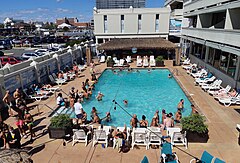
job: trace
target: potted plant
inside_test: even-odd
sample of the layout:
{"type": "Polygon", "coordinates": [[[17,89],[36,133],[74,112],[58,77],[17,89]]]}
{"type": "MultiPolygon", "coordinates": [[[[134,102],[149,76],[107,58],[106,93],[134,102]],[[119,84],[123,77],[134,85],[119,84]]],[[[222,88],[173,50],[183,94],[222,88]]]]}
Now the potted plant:
{"type": "Polygon", "coordinates": [[[187,132],[187,136],[188,142],[196,142],[205,143],[207,142],[209,137],[208,134],[208,127],[204,122],[203,116],[199,114],[193,114],[187,117],[182,118],[181,122],[182,128],[183,133],[185,131],[187,132]]]}
{"type": "Polygon", "coordinates": [[[69,115],[67,114],[60,114],[56,116],[52,118],[51,118],[50,122],[51,122],[48,128],[49,133],[49,137],[52,138],[61,139],[59,138],[64,138],[64,136],[71,133],[72,125],[72,123],[69,115]]]}
{"type": "Polygon", "coordinates": [[[156,59],[156,66],[159,67],[163,67],[164,65],[163,56],[158,56],[156,59]]]}
{"type": "Polygon", "coordinates": [[[114,65],[114,61],[112,57],[109,57],[107,60],[107,67],[113,67],[114,65]]]}

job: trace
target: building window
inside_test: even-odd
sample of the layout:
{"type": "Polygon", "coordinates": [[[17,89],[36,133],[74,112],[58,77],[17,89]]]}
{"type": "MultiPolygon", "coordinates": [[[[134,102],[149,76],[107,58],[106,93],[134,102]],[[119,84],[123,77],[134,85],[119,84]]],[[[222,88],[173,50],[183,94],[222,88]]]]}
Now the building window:
{"type": "Polygon", "coordinates": [[[124,15],[121,15],[121,33],[124,33],[124,15]]]}
{"type": "Polygon", "coordinates": [[[107,33],[108,32],[107,19],[107,15],[104,15],[104,33],[107,33]]]}
{"type": "Polygon", "coordinates": [[[213,63],[215,51],[213,48],[209,47],[209,52],[208,59],[208,63],[211,65],[213,65],[213,63]]]}
{"type": "Polygon", "coordinates": [[[155,27],[155,32],[159,32],[159,14],[156,14],[155,27]]]}
{"type": "Polygon", "coordinates": [[[215,49],[215,53],[214,58],[213,66],[218,69],[220,68],[220,60],[221,54],[221,50],[217,49],[215,49]]]}
{"type": "Polygon", "coordinates": [[[230,57],[229,62],[228,70],[227,74],[231,76],[232,77],[236,76],[235,75],[237,64],[238,60],[238,56],[230,53],[230,57]]]}
{"type": "Polygon", "coordinates": [[[142,27],[142,15],[139,14],[138,17],[138,33],[141,33],[142,27]]]}
{"type": "Polygon", "coordinates": [[[219,66],[220,70],[225,71],[223,72],[227,73],[227,69],[229,60],[229,53],[225,52],[222,52],[220,58],[220,65],[219,66]]]}

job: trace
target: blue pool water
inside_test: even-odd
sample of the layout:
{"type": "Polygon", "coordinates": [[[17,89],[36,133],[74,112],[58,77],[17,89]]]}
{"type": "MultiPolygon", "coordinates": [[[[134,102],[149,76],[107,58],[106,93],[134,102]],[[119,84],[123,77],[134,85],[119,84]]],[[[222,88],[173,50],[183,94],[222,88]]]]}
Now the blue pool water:
{"type": "MultiPolygon", "coordinates": [[[[151,70],[150,74],[147,69],[139,69],[139,73],[134,70],[134,72],[118,71],[118,74],[114,74],[111,70],[105,70],[99,79],[98,83],[95,85],[95,89],[92,96],[90,100],[85,100],[83,104],[82,103],[84,109],[87,113],[89,120],[90,118],[90,113],[93,106],[98,110],[99,116],[101,118],[105,117],[106,113],[110,111],[112,120],[111,122],[107,123],[107,125],[116,126],[122,126],[125,124],[130,127],[130,121],[131,117],[126,113],[118,106],[116,110],[114,110],[114,105],[112,101],[115,99],[119,104],[131,114],[136,114],[139,120],[141,119],[142,115],[145,115],[150,124],[156,110],[159,110],[160,116],[161,118],[161,110],[165,109],[167,113],[172,112],[174,115],[177,110],[177,105],[180,99],[184,99],[184,107],[183,116],[188,116],[191,112],[190,102],[174,78],[169,79],[167,75],[171,72],[167,69],[157,69],[151,70]],[[94,98],[97,94],[99,90],[105,95],[102,101],[98,101],[94,98]],[[124,106],[123,100],[128,100],[128,106],[124,106]]],[[[63,112],[71,114],[70,111],[64,110],[63,112]]]]}

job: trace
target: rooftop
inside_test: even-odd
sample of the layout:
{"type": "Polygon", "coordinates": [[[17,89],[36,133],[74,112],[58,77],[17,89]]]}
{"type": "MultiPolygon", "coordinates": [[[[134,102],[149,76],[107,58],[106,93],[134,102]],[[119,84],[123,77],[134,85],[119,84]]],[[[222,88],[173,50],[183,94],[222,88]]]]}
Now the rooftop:
{"type": "Polygon", "coordinates": [[[131,39],[114,39],[102,44],[98,47],[98,50],[131,50],[132,48],[143,49],[156,49],[171,50],[176,48],[177,46],[173,43],[169,41],[162,38],[133,38],[131,39]]]}

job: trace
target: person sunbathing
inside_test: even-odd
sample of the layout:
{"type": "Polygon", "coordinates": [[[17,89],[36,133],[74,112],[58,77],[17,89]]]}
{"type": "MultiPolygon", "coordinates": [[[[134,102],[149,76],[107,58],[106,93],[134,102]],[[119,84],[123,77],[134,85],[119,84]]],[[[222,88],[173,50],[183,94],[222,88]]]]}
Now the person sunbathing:
{"type": "Polygon", "coordinates": [[[223,92],[216,95],[216,97],[221,98],[234,97],[238,94],[237,93],[236,89],[233,88],[229,93],[227,93],[223,92]]]}

